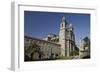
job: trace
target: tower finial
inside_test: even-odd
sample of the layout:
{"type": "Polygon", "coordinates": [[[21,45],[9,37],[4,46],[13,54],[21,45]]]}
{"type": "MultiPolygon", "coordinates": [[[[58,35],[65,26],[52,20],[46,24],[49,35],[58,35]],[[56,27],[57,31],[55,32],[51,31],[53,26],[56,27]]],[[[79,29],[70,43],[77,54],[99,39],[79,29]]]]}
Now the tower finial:
{"type": "Polygon", "coordinates": [[[66,21],[66,19],[64,15],[62,18],[62,21],[66,21]]]}
{"type": "Polygon", "coordinates": [[[74,29],[72,24],[70,23],[69,27],[71,31],[72,30],[74,29]]]}
{"type": "Polygon", "coordinates": [[[65,16],[63,16],[61,20],[60,28],[62,29],[63,27],[65,29],[67,25],[65,16]]]}
{"type": "Polygon", "coordinates": [[[73,27],[74,26],[70,23],[69,27],[73,27]]]}

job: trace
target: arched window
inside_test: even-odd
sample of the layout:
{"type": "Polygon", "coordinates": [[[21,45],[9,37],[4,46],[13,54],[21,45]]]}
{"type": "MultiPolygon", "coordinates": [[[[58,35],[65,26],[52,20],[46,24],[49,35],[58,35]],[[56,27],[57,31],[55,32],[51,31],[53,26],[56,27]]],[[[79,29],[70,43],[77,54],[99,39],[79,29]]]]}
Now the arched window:
{"type": "Polygon", "coordinates": [[[63,28],[63,24],[62,22],[62,26],[63,28]]]}

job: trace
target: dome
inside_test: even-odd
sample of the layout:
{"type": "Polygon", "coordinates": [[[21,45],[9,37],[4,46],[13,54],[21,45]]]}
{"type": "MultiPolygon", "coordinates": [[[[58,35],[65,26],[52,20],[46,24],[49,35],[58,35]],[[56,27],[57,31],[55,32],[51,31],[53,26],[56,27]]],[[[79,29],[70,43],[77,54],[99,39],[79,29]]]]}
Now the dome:
{"type": "Polygon", "coordinates": [[[73,25],[70,23],[69,27],[72,28],[73,28],[73,25]]]}
{"type": "Polygon", "coordinates": [[[70,23],[69,28],[72,32],[73,30],[74,29],[72,24],[71,25],[70,23]]]}

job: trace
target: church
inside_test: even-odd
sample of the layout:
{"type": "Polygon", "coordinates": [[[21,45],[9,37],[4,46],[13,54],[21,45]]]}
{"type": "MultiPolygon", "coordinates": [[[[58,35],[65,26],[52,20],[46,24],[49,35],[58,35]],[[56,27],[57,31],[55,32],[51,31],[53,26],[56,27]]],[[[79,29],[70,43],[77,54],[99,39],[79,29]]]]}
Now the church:
{"type": "Polygon", "coordinates": [[[48,34],[46,38],[41,39],[33,37],[28,36],[24,36],[24,45],[25,49],[24,47],[25,52],[24,50],[25,58],[24,56],[25,60],[25,61],[29,61],[33,60],[32,61],[36,60],[40,60],[53,59],[61,59],[63,57],[69,57],[77,55],[75,52],[79,50],[75,43],[75,38],[74,29],[73,25],[67,22],[65,17],[64,15],[61,19],[60,26],[59,34],[58,35],[50,33],[51,34],[48,34]]]}
{"type": "Polygon", "coordinates": [[[62,17],[62,20],[60,24],[59,38],[59,43],[61,46],[61,55],[64,56],[71,56],[76,47],[75,42],[75,38],[73,25],[71,24],[70,23],[68,27],[68,23],[65,18],[66,17],[62,17]]]}

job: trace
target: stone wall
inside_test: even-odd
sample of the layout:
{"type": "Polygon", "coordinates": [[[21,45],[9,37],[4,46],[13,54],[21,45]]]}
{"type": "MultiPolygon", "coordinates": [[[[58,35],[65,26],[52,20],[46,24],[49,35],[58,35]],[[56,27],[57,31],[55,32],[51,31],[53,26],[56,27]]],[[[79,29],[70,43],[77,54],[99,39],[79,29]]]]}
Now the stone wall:
{"type": "Polygon", "coordinates": [[[90,58],[90,39],[87,37],[85,37],[85,38],[81,40],[80,45],[80,50],[79,55],[80,53],[80,58],[90,58]]]}
{"type": "MultiPolygon", "coordinates": [[[[35,38],[31,37],[29,37],[25,36],[24,40],[24,44],[25,50],[28,50],[28,48],[30,45],[31,44],[36,44],[40,47],[39,48],[38,54],[36,53],[38,52],[34,52],[34,55],[31,55],[33,52],[32,51],[28,53],[29,58],[30,57],[33,56],[34,60],[36,59],[34,58],[38,59],[45,59],[56,58],[60,57],[61,53],[60,45],[58,44],[47,41],[35,38]],[[39,58],[39,55],[37,55],[39,54],[42,53],[41,58],[39,58]]],[[[25,54],[27,54],[26,51],[25,54]]],[[[34,48],[33,47],[33,49],[34,49],[34,48]]]]}

